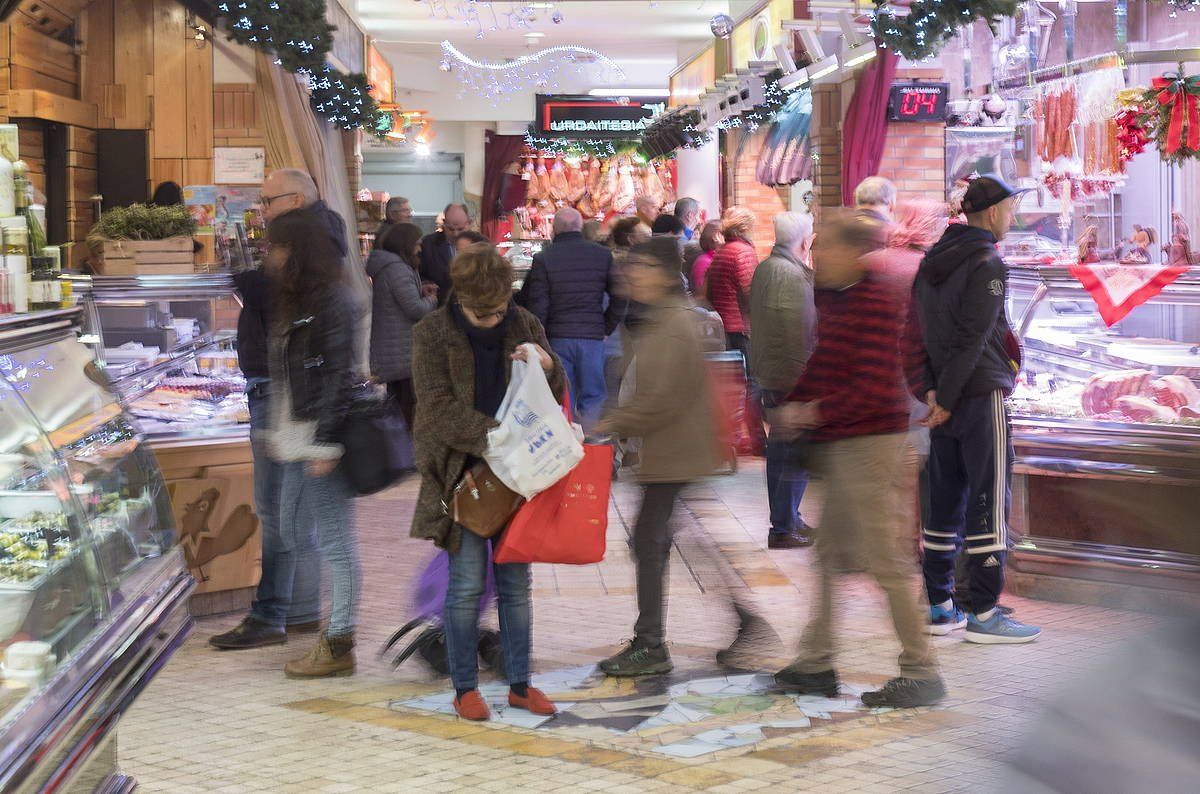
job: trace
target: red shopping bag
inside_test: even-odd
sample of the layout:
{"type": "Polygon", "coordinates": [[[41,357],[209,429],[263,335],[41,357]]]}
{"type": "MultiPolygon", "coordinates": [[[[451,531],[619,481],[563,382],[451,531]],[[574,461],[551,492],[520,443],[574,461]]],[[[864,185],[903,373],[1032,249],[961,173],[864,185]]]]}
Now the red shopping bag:
{"type": "MultiPolygon", "coordinates": [[[[605,552],[608,509],[614,452],[611,445],[584,444],[584,458],[563,478],[521,505],[500,537],[493,556],[495,563],[525,563],[588,564],[601,562],[605,552]]],[[[565,412],[570,420],[570,398],[568,394],[564,400],[565,412]]]]}
{"type": "Polygon", "coordinates": [[[587,564],[600,562],[604,558],[609,496],[612,476],[613,448],[608,445],[584,445],[584,459],[554,485],[525,502],[518,510],[501,536],[493,557],[496,563],[528,563],[587,564]]]}

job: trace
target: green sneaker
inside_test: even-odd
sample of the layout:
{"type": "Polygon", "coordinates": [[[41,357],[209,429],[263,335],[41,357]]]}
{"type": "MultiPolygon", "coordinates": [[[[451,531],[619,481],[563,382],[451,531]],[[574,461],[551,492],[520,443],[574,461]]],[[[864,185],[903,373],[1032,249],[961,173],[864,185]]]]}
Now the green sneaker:
{"type": "Polygon", "coordinates": [[[670,672],[674,667],[664,643],[654,648],[647,646],[638,639],[634,637],[623,650],[599,663],[599,669],[607,675],[615,677],[629,677],[664,674],[670,672]]]}

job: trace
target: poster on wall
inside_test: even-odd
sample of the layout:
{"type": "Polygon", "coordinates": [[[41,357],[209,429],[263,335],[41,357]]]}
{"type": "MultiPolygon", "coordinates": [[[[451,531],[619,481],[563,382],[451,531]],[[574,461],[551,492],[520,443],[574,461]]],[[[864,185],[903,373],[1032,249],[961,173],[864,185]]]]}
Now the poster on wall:
{"type": "Polygon", "coordinates": [[[205,186],[186,186],[183,190],[184,202],[198,226],[197,234],[213,234],[228,240],[234,233],[233,224],[239,221],[250,225],[246,219],[248,213],[252,215],[257,213],[260,191],[259,187],[231,187],[220,185],[209,185],[205,186]]]}
{"type": "Polygon", "coordinates": [[[214,181],[218,184],[249,184],[260,185],[265,179],[265,149],[261,147],[214,147],[214,181]]]}
{"type": "Polygon", "coordinates": [[[370,94],[377,102],[390,103],[394,102],[393,70],[390,64],[374,45],[370,45],[367,50],[367,69],[366,73],[371,87],[370,94]]]}

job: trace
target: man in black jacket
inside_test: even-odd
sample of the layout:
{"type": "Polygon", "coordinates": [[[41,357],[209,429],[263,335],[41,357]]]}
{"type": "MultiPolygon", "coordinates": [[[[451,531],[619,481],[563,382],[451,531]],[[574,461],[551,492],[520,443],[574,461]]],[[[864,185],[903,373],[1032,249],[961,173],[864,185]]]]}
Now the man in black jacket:
{"type": "Polygon", "coordinates": [[[1005,316],[1006,268],[995,246],[1011,226],[1019,194],[996,177],[986,176],[972,181],[962,201],[967,225],[951,225],[921,262],[914,284],[908,336],[908,370],[914,394],[928,403],[930,412],[924,423],[932,429],[928,466],[930,513],[924,532],[924,573],[931,610],[931,633],[942,635],[966,625],[966,640],[983,644],[1032,642],[1041,633],[1039,628],[1018,623],[997,608],[1008,542],[1006,523],[1013,456],[1005,398],[1011,394],[1020,365],[1020,348],[1005,316]],[[955,557],[964,542],[967,554],[972,614],[966,615],[953,603],[955,557]]]}
{"type": "MultiPolygon", "coordinates": [[[[285,643],[288,632],[316,632],[320,627],[320,556],[313,551],[295,555],[295,571],[290,581],[282,581],[284,575],[273,562],[282,547],[279,504],[281,466],[266,453],[264,433],[268,427],[270,376],[268,368],[268,316],[272,298],[267,274],[260,268],[235,273],[233,279],[244,304],[238,318],[237,347],[239,365],[247,382],[254,475],[255,508],[262,530],[262,573],[249,614],[236,628],[210,638],[211,644],[224,650],[238,650],[285,643]]],[[[311,175],[295,169],[281,169],[273,171],[263,184],[260,202],[265,220],[269,224],[282,215],[298,209],[308,209],[327,231],[340,256],[347,255],[346,228],[342,217],[322,201],[311,175]]]]}
{"type": "Polygon", "coordinates": [[[619,302],[613,291],[613,258],[610,249],[583,239],[581,214],[573,208],[565,207],[555,214],[553,224],[554,240],[534,256],[530,271],[523,286],[520,302],[542,321],[553,349],[562,361],[568,378],[574,415],[587,431],[596,420],[606,398],[604,338],[615,329],[621,315],[619,302]]]}
{"type": "Polygon", "coordinates": [[[442,226],[440,230],[425,236],[421,241],[420,258],[420,273],[423,281],[437,285],[439,305],[445,305],[450,289],[450,272],[449,267],[456,254],[455,242],[458,235],[467,230],[470,224],[470,215],[464,204],[450,204],[444,209],[442,226]]]}

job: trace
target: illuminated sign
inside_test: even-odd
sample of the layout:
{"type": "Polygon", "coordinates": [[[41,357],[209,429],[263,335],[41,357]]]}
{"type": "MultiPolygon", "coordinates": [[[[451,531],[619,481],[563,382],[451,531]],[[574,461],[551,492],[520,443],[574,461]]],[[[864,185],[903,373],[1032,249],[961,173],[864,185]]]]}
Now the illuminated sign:
{"type": "Polygon", "coordinates": [[[540,137],[587,138],[636,138],[667,105],[667,97],[639,98],[625,100],[585,96],[537,95],[537,114],[534,128],[540,137]]]}
{"type": "Polygon", "coordinates": [[[946,121],[949,84],[941,83],[897,83],[892,85],[889,100],[889,120],[912,122],[931,122],[946,121]]]}

